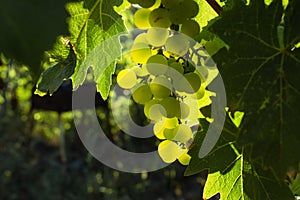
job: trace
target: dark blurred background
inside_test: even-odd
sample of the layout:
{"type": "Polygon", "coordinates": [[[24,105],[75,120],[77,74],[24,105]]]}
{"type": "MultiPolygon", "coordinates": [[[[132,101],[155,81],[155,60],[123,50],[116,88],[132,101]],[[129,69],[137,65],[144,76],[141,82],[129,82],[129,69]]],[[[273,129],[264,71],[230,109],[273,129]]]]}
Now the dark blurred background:
{"type": "MultiPolygon", "coordinates": [[[[81,142],[75,130],[72,118],[72,112],[58,106],[69,106],[71,86],[66,81],[52,97],[44,97],[32,96],[34,85],[27,68],[10,62],[0,62],[0,191],[0,199],[6,200],[21,199],[63,200],[80,199],[116,199],[120,200],[135,199],[185,199],[190,200],[202,199],[202,190],[206,176],[205,172],[194,176],[184,177],[185,167],[176,162],[165,168],[154,172],[139,174],[133,174],[116,171],[104,165],[92,157],[81,142]]],[[[99,99],[97,110],[99,120],[107,135],[116,145],[131,151],[150,151],[155,149],[158,141],[154,138],[144,140],[132,138],[122,133],[115,124],[109,109],[109,104],[99,99]]],[[[138,115],[138,107],[133,107],[132,112],[139,124],[144,117],[138,115]]],[[[120,109],[122,104],[120,99],[120,109]]]]}

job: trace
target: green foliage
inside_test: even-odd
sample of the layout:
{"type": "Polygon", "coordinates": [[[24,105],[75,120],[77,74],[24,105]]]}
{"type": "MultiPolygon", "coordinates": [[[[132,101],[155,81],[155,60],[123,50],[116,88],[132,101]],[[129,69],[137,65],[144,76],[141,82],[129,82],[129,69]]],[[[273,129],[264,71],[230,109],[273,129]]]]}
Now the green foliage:
{"type": "Polygon", "coordinates": [[[76,56],[74,51],[71,46],[70,48],[68,57],[64,60],[55,64],[43,72],[37,84],[37,88],[39,92],[47,93],[48,92],[51,94],[57,90],[64,80],[69,78],[73,75],[75,66],[76,66],[76,56]]]}
{"type": "Polygon", "coordinates": [[[73,81],[73,86],[75,89],[84,81],[88,68],[92,67],[94,74],[94,79],[97,84],[97,89],[105,100],[107,98],[111,83],[111,75],[114,71],[115,59],[114,55],[120,55],[120,45],[117,38],[110,39],[110,41],[105,43],[100,43],[125,30],[121,16],[114,11],[114,6],[122,4],[121,0],[114,1],[104,0],[89,0],[87,1],[82,1],[68,4],[67,9],[71,16],[68,22],[71,36],[70,42],[74,47],[76,53],[77,61],[76,67],[72,77],[73,81]]]}
{"type": "Polygon", "coordinates": [[[236,3],[232,10],[222,13],[222,17],[218,20],[210,27],[210,31],[218,35],[230,46],[229,51],[224,50],[215,56],[214,59],[218,64],[221,73],[227,90],[227,94],[228,106],[233,110],[240,110],[246,113],[240,127],[241,131],[237,142],[242,146],[250,144],[253,146],[252,151],[251,158],[255,159],[261,157],[265,166],[270,167],[274,170],[279,177],[283,176],[289,166],[297,164],[300,160],[297,147],[300,143],[300,139],[297,133],[299,117],[299,103],[300,97],[298,89],[300,86],[299,78],[296,74],[300,73],[300,49],[294,49],[294,45],[299,42],[300,38],[299,34],[300,30],[297,20],[300,16],[298,9],[300,5],[299,1],[290,1],[290,4],[285,13],[283,21],[284,25],[280,27],[282,23],[282,19],[284,11],[280,1],[275,1],[267,7],[263,1],[251,1],[249,6],[244,5],[242,2],[236,3]],[[279,32],[279,28],[283,27],[283,32],[279,32]]]}
{"type": "MultiPolygon", "coordinates": [[[[300,68],[300,51],[295,47],[300,39],[300,29],[296,22],[300,19],[299,10],[300,6],[299,1],[290,1],[289,5],[285,11],[281,1],[274,0],[269,6],[264,5],[264,1],[250,1],[249,5],[245,5],[243,1],[236,0],[229,5],[233,8],[224,10],[221,16],[208,25],[208,31],[212,34],[218,36],[228,45],[229,49],[222,48],[213,58],[217,64],[225,84],[229,110],[235,117],[239,118],[235,111],[241,111],[245,113],[240,124],[233,121],[239,128],[233,132],[237,135],[232,144],[238,153],[235,161],[231,163],[222,163],[223,159],[230,160],[230,154],[223,150],[215,159],[216,163],[212,163],[209,159],[219,149],[230,145],[229,141],[222,146],[221,139],[211,154],[202,160],[197,160],[193,153],[191,163],[185,174],[192,174],[207,168],[210,172],[204,193],[204,197],[209,197],[219,192],[224,199],[294,199],[283,180],[288,169],[293,165],[297,170],[300,159],[297,148],[300,144],[300,138],[297,132],[299,117],[299,93],[300,83],[297,77],[300,68]],[[212,171],[216,165],[220,170],[212,171]],[[203,163],[209,163],[206,167],[203,163]],[[226,168],[225,172],[221,170],[226,168]]],[[[228,136],[226,127],[229,121],[228,120],[221,136],[232,142],[228,136]]]]}

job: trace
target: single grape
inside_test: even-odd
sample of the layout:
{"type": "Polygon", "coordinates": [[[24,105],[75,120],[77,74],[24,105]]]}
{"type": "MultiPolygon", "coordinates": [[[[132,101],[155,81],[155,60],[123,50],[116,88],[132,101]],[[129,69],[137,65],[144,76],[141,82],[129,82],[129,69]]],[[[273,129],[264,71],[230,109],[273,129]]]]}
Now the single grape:
{"type": "Polygon", "coordinates": [[[131,50],[130,51],[130,55],[133,61],[137,63],[143,64],[147,62],[148,58],[152,56],[152,54],[151,50],[147,44],[143,43],[137,43],[133,45],[131,50]]]}
{"type": "Polygon", "coordinates": [[[191,72],[190,73],[186,73],[182,78],[177,81],[174,81],[173,83],[175,90],[176,90],[180,92],[184,92],[190,94],[192,94],[198,91],[201,85],[201,81],[199,76],[195,73],[191,72]]]}
{"type": "Polygon", "coordinates": [[[176,161],[176,159],[182,155],[184,151],[184,149],[180,149],[182,148],[174,142],[169,140],[165,140],[161,142],[158,147],[158,152],[162,160],[166,163],[171,163],[175,161],[176,161]]]}
{"type": "Polygon", "coordinates": [[[190,90],[185,91],[188,93],[193,93],[197,91],[198,91],[201,85],[201,81],[200,77],[195,73],[191,72],[190,73],[184,74],[184,76],[191,86],[193,90],[192,91],[190,90]]]}
{"type": "Polygon", "coordinates": [[[147,118],[153,121],[158,121],[162,118],[162,114],[161,113],[162,107],[159,100],[153,99],[145,103],[144,109],[144,113],[147,118]]]}
{"type": "Polygon", "coordinates": [[[190,108],[189,105],[185,104],[187,103],[182,102],[180,103],[180,107],[181,113],[180,111],[180,116],[178,116],[179,118],[184,119],[188,117],[190,112],[190,108]]]}
{"type": "Polygon", "coordinates": [[[137,36],[136,37],[134,40],[133,44],[142,43],[148,44],[148,42],[146,37],[146,33],[142,33],[137,36]]]}
{"type": "Polygon", "coordinates": [[[155,98],[163,98],[168,97],[171,93],[171,83],[167,78],[163,77],[156,77],[150,84],[150,88],[152,93],[155,98]]]}
{"type": "Polygon", "coordinates": [[[143,8],[149,8],[155,4],[156,0],[138,0],[137,3],[143,8]]]}
{"type": "Polygon", "coordinates": [[[195,1],[191,0],[180,0],[179,2],[170,7],[170,19],[173,24],[177,24],[178,25],[183,23],[186,19],[194,17],[198,14],[199,10],[199,6],[198,5],[195,1]]]}
{"type": "Polygon", "coordinates": [[[189,165],[191,158],[191,157],[187,152],[189,151],[186,150],[182,155],[178,157],[178,161],[183,165],[189,165]]]}
{"type": "Polygon", "coordinates": [[[176,117],[172,117],[174,118],[163,118],[163,120],[165,128],[171,129],[176,127],[178,124],[178,118],[176,117]]]}
{"type": "Polygon", "coordinates": [[[182,24],[181,29],[181,33],[186,34],[186,35],[191,37],[193,38],[197,36],[200,32],[200,27],[198,23],[194,20],[188,19],[190,20],[185,20],[182,24]]]}
{"type": "Polygon", "coordinates": [[[146,38],[150,45],[157,47],[159,46],[163,46],[165,43],[169,35],[169,31],[167,29],[163,28],[160,28],[154,27],[149,29],[148,29],[146,38]]]}
{"type": "Polygon", "coordinates": [[[137,4],[139,0],[128,0],[129,3],[133,4],[137,4]]]}
{"type": "Polygon", "coordinates": [[[168,140],[173,140],[173,139],[175,135],[174,136],[175,131],[174,133],[174,128],[171,129],[165,128],[163,133],[165,138],[168,140]]]}
{"type": "Polygon", "coordinates": [[[168,38],[165,44],[166,51],[171,52],[169,53],[174,54],[180,56],[181,56],[185,55],[188,51],[189,47],[189,42],[184,35],[179,34],[168,38]]]}
{"type": "Polygon", "coordinates": [[[168,62],[166,58],[163,56],[158,54],[150,57],[147,61],[146,67],[147,69],[150,74],[158,76],[159,75],[165,74],[168,68],[167,66],[168,62]]]}
{"type": "Polygon", "coordinates": [[[175,81],[179,79],[183,76],[184,69],[182,65],[179,63],[177,62],[173,62],[169,64],[169,67],[166,73],[167,77],[168,76],[175,81]]]}
{"type": "Polygon", "coordinates": [[[132,70],[128,69],[123,69],[125,70],[122,70],[118,73],[117,78],[117,82],[120,87],[126,89],[130,89],[136,84],[137,80],[136,74],[132,70]]]}
{"type": "Polygon", "coordinates": [[[164,136],[164,129],[165,129],[164,125],[164,121],[159,121],[155,123],[153,127],[153,131],[155,135],[158,139],[166,139],[164,136]]]}
{"type": "Polygon", "coordinates": [[[193,0],[184,0],[181,5],[183,10],[187,10],[188,12],[187,11],[187,16],[188,18],[192,18],[196,16],[198,14],[199,10],[199,8],[198,3],[197,3],[193,0]]]}
{"type": "Polygon", "coordinates": [[[162,104],[163,108],[165,111],[162,115],[168,118],[172,118],[176,116],[180,116],[180,105],[178,101],[173,97],[168,97],[164,98],[161,102],[161,106],[162,104]]]}
{"type": "Polygon", "coordinates": [[[192,131],[190,127],[184,124],[179,124],[178,126],[174,128],[173,132],[174,138],[173,136],[172,140],[177,141],[182,143],[186,143],[192,136],[192,131]]]}
{"type": "Polygon", "coordinates": [[[184,10],[183,9],[183,8],[181,4],[182,3],[179,3],[171,7],[169,13],[170,11],[170,19],[172,23],[178,25],[182,23],[182,22],[188,18],[188,12],[190,11],[184,10]]]}
{"type": "Polygon", "coordinates": [[[161,0],[161,2],[164,6],[164,7],[169,9],[176,5],[181,1],[179,0],[161,0]]]}
{"type": "Polygon", "coordinates": [[[134,24],[137,28],[144,29],[150,28],[151,26],[149,22],[149,18],[151,11],[150,9],[142,8],[140,9],[138,9],[135,13],[133,17],[133,20],[134,24]]]}
{"type": "Polygon", "coordinates": [[[152,27],[157,27],[166,28],[170,27],[171,24],[169,11],[167,9],[161,8],[156,8],[158,9],[154,9],[149,15],[149,22],[152,27]]]}
{"type": "Polygon", "coordinates": [[[152,94],[150,90],[150,88],[148,84],[143,84],[136,86],[133,90],[132,94],[133,100],[137,103],[141,104],[145,104],[147,102],[152,99],[152,94]]]}

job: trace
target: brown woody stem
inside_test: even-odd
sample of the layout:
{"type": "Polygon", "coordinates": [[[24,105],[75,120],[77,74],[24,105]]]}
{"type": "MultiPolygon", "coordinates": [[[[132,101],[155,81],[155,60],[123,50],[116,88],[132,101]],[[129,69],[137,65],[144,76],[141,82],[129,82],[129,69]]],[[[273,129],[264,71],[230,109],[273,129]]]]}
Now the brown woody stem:
{"type": "Polygon", "coordinates": [[[209,5],[213,8],[215,12],[219,15],[221,14],[222,8],[215,0],[206,0],[209,5]]]}

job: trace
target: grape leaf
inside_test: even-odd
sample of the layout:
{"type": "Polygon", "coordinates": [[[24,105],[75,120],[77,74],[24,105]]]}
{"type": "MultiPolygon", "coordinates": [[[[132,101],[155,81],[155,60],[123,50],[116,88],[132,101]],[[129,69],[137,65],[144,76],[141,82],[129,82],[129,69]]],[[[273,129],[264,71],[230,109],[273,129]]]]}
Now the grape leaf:
{"type": "Polygon", "coordinates": [[[196,1],[198,4],[199,8],[199,12],[195,19],[199,24],[201,28],[205,27],[210,20],[218,16],[218,15],[208,3],[207,1],[200,0],[196,0],[196,1]]]}
{"type": "Polygon", "coordinates": [[[0,35],[0,52],[4,53],[6,57],[18,60],[28,65],[35,80],[43,69],[40,64],[45,50],[51,49],[53,44],[58,36],[59,35],[67,33],[67,25],[66,23],[67,13],[65,9],[66,0],[38,1],[40,0],[12,0],[8,1],[4,0],[0,0],[0,24],[1,28],[0,35]]]}
{"type": "Polygon", "coordinates": [[[117,37],[111,37],[125,30],[125,28],[121,16],[114,11],[114,6],[121,4],[122,0],[113,1],[107,0],[87,0],[68,4],[67,9],[71,16],[69,20],[69,30],[71,34],[71,43],[74,47],[77,58],[77,64],[74,73],[72,77],[74,89],[78,88],[78,86],[82,84],[85,79],[86,74],[89,67],[92,67],[94,74],[94,80],[96,81],[98,90],[104,99],[106,99],[111,85],[111,75],[114,71],[115,61],[116,57],[120,56],[121,52],[120,51],[121,47],[117,37]]]}
{"type": "Polygon", "coordinates": [[[198,131],[194,139],[191,150],[189,152],[192,158],[190,163],[185,171],[185,175],[187,176],[191,175],[196,174],[204,170],[209,169],[210,172],[225,171],[225,167],[226,168],[236,159],[237,155],[232,146],[236,138],[237,134],[237,128],[233,124],[228,122],[230,118],[227,118],[225,124],[225,130],[221,135],[220,139],[210,153],[205,157],[201,159],[199,157],[199,153],[203,140],[205,136],[205,133],[208,129],[209,123],[205,120],[200,119],[200,123],[203,128],[199,131],[198,131]]]}
{"type": "Polygon", "coordinates": [[[205,198],[209,198],[220,192],[221,199],[230,199],[234,200],[239,199],[258,199],[273,200],[277,199],[280,200],[282,199],[291,200],[295,199],[293,195],[286,184],[282,182],[278,182],[271,172],[267,171],[259,172],[258,167],[252,163],[251,165],[244,159],[244,155],[240,154],[235,161],[231,163],[228,167],[232,168],[226,173],[216,172],[209,174],[204,188],[203,197],[205,198]]]}
{"type": "Polygon", "coordinates": [[[51,94],[56,91],[63,82],[63,80],[70,78],[73,73],[74,73],[74,69],[76,65],[76,56],[72,48],[73,47],[70,47],[68,57],[64,60],[55,64],[54,65],[43,72],[37,84],[37,89],[39,90],[39,94],[41,95],[43,93],[40,93],[41,92],[45,93],[49,92],[51,94]]]}
{"type": "Polygon", "coordinates": [[[300,174],[297,174],[296,178],[294,179],[296,180],[292,180],[292,182],[290,186],[290,188],[293,192],[295,194],[299,196],[300,194],[300,174]]]}
{"type": "Polygon", "coordinates": [[[300,49],[294,47],[300,40],[300,1],[290,0],[287,9],[284,11],[281,0],[275,0],[268,6],[265,5],[263,0],[250,1],[249,5],[245,5],[242,0],[235,0],[232,10],[223,11],[221,17],[217,20],[209,27],[209,31],[219,36],[225,43],[229,45],[229,50],[224,49],[220,51],[213,57],[218,66],[226,87],[228,105],[232,111],[238,110],[246,113],[240,127],[241,129],[238,141],[241,146],[252,145],[252,151],[251,158],[254,159],[262,158],[264,166],[271,167],[276,174],[282,179],[288,167],[300,161],[300,155],[297,147],[300,145],[300,137],[298,133],[298,125],[300,118],[300,94],[299,90],[300,86],[300,80],[298,76],[300,73],[300,49]]]}
{"type": "Polygon", "coordinates": [[[243,191],[243,175],[242,171],[243,167],[243,158],[240,154],[235,161],[230,165],[227,167],[233,167],[227,173],[223,174],[220,171],[212,173],[209,174],[204,188],[203,195],[204,198],[209,198],[213,196],[218,193],[220,193],[221,200],[222,199],[250,199],[245,195],[243,191]]]}

